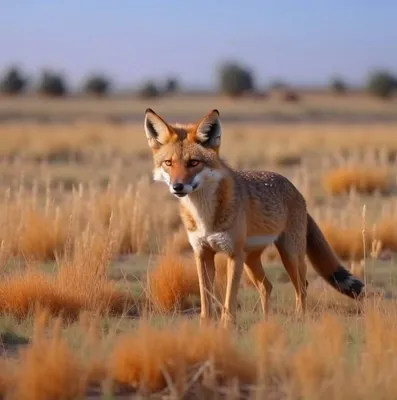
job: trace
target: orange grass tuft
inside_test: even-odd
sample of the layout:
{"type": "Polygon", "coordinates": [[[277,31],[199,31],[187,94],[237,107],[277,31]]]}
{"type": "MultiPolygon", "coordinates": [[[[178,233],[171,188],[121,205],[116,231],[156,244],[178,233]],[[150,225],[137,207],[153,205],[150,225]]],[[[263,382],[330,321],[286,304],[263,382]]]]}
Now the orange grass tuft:
{"type": "MultiPolygon", "coordinates": [[[[327,240],[335,252],[341,259],[359,261],[363,258],[364,253],[362,232],[362,228],[359,226],[347,227],[335,226],[331,220],[320,224],[322,230],[327,240]]],[[[366,236],[366,247],[370,246],[370,239],[366,236]]]]}
{"type": "Polygon", "coordinates": [[[287,338],[280,325],[273,321],[262,321],[254,326],[251,330],[254,337],[256,348],[258,372],[258,379],[264,383],[267,378],[271,378],[273,374],[281,373],[282,369],[282,362],[286,345],[287,345],[287,338]]]}
{"type": "Polygon", "coordinates": [[[10,398],[21,400],[62,399],[69,400],[83,398],[85,394],[88,378],[84,365],[81,360],[60,335],[60,321],[57,320],[49,338],[42,332],[36,334],[34,340],[31,345],[19,351],[19,359],[21,366],[16,369],[15,378],[16,385],[11,392],[10,398]]]}
{"type": "Polygon", "coordinates": [[[217,328],[211,325],[199,328],[192,322],[185,321],[170,327],[160,329],[141,324],[136,332],[127,334],[119,338],[110,359],[110,371],[116,382],[146,391],[155,392],[165,388],[168,380],[181,391],[185,388],[192,368],[196,369],[204,363],[209,363],[213,370],[214,383],[235,378],[246,383],[252,383],[255,379],[255,365],[247,355],[243,355],[237,348],[234,338],[231,333],[221,328],[217,328]]]}
{"type": "Polygon", "coordinates": [[[379,240],[380,242],[380,246],[382,250],[388,249],[390,250],[397,251],[397,221],[394,217],[390,218],[384,217],[376,225],[374,231],[374,239],[379,240]]]}
{"type": "Polygon", "coordinates": [[[19,190],[10,189],[4,200],[0,200],[0,239],[2,243],[2,252],[6,250],[9,255],[18,256],[31,261],[46,261],[55,259],[74,247],[74,243],[88,227],[94,227],[96,231],[105,231],[111,228],[114,232],[115,252],[120,253],[147,253],[158,249],[158,245],[163,245],[163,239],[180,224],[180,217],[174,212],[175,204],[171,202],[166,204],[165,208],[159,209],[150,205],[146,200],[149,196],[153,196],[149,180],[141,179],[133,185],[128,186],[126,190],[121,190],[117,185],[109,187],[105,190],[95,186],[85,186],[81,185],[71,193],[47,190],[46,194],[42,197],[38,197],[37,181],[31,191],[25,190],[22,184],[19,190]]]}
{"type": "Polygon", "coordinates": [[[28,209],[25,213],[23,224],[18,233],[17,247],[14,253],[19,254],[28,259],[48,261],[55,259],[56,255],[64,249],[67,237],[67,232],[65,228],[67,227],[67,221],[64,217],[62,220],[59,214],[52,216],[42,214],[38,210],[28,209]]]}
{"type": "Polygon", "coordinates": [[[7,250],[9,255],[20,256],[30,261],[43,261],[54,260],[56,256],[62,254],[67,240],[68,216],[66,213],[62,213],[59,208],[54,209],[49,206],[46,210],[42,210],[30,203],[34,200],[30,198],[26,203],[8,204],[1,204],[0,215],[1,228],[0,229],[0,238],[3,242],[3,248],[7,250]]]}
{"type": "Polygon", "coordinates": [[[149,253],[153,247],[162,242],[163,238],[177,226],[181,222],[178,214],[174,212],[175,203],[166,203],[164,208],[153,207],[153,202],[147,202],[147,198],[152,198],[154,193],[147,179],[142,178],[134,185],[130,185],[124,192],[111,187],[98,195],[94,202],[93,219],[100,222],[105,227],[112,225],[117,227],[117,241],[118,245],[117,252],[122,254],[129,253],[149,253]]]}
{"type": "Polygon", "coordinates": [[[394,399],[397,388],[395,377],[397,372],[397,345],[394,339],[397,333],[397,326],[395,322],[396,302],[381,302],[377,304],[367,304],[364,317],[346,319],[335,314],[323,312],[315,319],[307,319],[303,325],[292,321],[262,321],[253,327],[254,337],[247,337],[211,324],[200,327],[193,321],[187,319],[162,327],[154,327],[144,320],[131,332],[125,332],[114,337],[111,350],[107,357],[102,353],[104,349],[98,319],[91,323],[89,314],[84,314],[80,321],[88,337],[89,353],[83,345],[78,351],[72,349],[61,335],[61,319],[51,320],[51,311],[42,308],[36,315],[32,343],[20,351],[16,360],[2,364],[4,373],[0,378],[0,390],[10,399],[81,398],[90,384],[114,383],[114,389],[121,387],[146,393],[163,391],[162,395],[178,398],[206,398],[210,395],[231,390],[237,399],[242,393],[248,398],[336,399],[394,399]],[[245,346],[254,342],[254,349],[245,346]],[[247,397],[249,393],[257,397],[247,397]]]}
{"type": "Polygon", "coordinates": [[[332,398],[339,398],[338,395],[341,390],[340,383],[344,376],[344,366],[346,346],[345,330],[338,319],[335,315],[325,314],[319,320],[309,325],[308,339],[306,344],[302,346],[296,351],[292,360],[296,388],[303,398],[312,399],[328,395],[332,398]]]}
{"type": "MultiPolygon", "coordinates": [[[[148,274],[148,284],[147,284],[149,296],[157,312],[163,313],[182,309],[191,306],[190,296],[200,296],[199,284],[196,266],[193,256],[176,254],[166,250],[159,258],[155,268],[148,274]]],[[[223,303],[225,298],[227,277],[227,257],[222,254],[216,254],[215,259],[214,301],[216,307],[223,303]]],[[[249,285],[250,281],[245,276],[245,283],[249,285]]]]}
{"type": "Polygon", "coordinates": [[[117,291],[110,281],[96,278],[92,280],[86,280],[89,276],[70,269],[68,275],[60,275],[53,277],[47,274],[29,268],[26,272],[19,272],[9,276],[5,276],[0,284],[0,312],[12,314],[18,318],[24,318],[31,312],[37,304],[48,307],[53,315],[61,315],[73,319],[77,318],[81,310],[89,310],[104,313],[110,313],[121,314],[126,308],[135,306],[135,300],[128,295],[117,291]]]}
{"type": "Polygon", "coordinates": [[[384,168],[372,166],[357,166],[353,167],[341,167],[326,173],[323,178],[323,184],[326,191],[332,195],[338,195],[349,192],[351,189],[355,189],[358,193],[370,194],[376,191],[387,192],[389,188],[389,183],[388,170],[384,168]]]}
{"type": "Polygon", "coordinates": [[[70,293],[58,286],[52,278],[45,274],[35,270],[28,269],[26,272],[20,272],[16,273],[11,276],[4,276],[0,285],[0,312],[11,314],[19,318],[24,318],[34,309],[36,305],[45,305],[50,309],[52,314],[57,315],[61,313],[67,318],[76,318],[83,305],[79,297],[70,293]]]}
{"type": "MultiPolygon", "coordinates": [[[[362,231],[362,222],[354,224],[348,227],[342,226],[329,219],[320,223],[321,228],[326,238],[335,252],[341,259],[355,261],[359,261],[363,259],[364,253],[364,247],[362,231]]],[[[372,251],[372,255],[376,257],[380,255],[381,251],[386,250],[397,251],[397,223],[394,218],[384,218],[375,224],[374,229],[367,231],[365,237],[365,248],[367,255],[372,251]]]]}
{"type": "Polygon", "coordinates": [[[148,291],[150,299],[158,312],[169,312],[176,309],[182,309],[187,306],[188,297],[191,295],[199,295],[199,288],[197,272],[194,262],[191,257],[185,257],[168,252],[160,256],[155,268],[148,274],[148,291]]]}
{"type": "Polygon", "coordinates": [[[90,243],[78,242],[73,258],[64,261],[54,275],[43,273],[32,267],[28,267],[25,271],[16,272],[10,275],[5,275],[0,283],[0,312],[12,314],[19,318],[26,317],[33,309],[37,305],[47,306],[54,315],[62,314],[66,318],[76,318],[81,310],[89,310],[102,313],[115,313],[120,314],[129,308],[135,307],[135,300],[128,294],[117,290],[114,282],[108,279],[106,273],[110,255],[109,244],[95,238],[95,236],[90,236],[90,243]]]}
{"type": "Polygon", "coordinates": [[[94,310],[102,313],[121,314],[125,311],[129,311],[136,306],[134,297],[124,292],[120,292],[117,288],[114,282],[108,279],[107,274],[110,261],[115,252],[114,243],[111,234],[107,235],[94,234],[88,230],[82,240],[75,244],[74,257],[70,260],[65,260],[61,265],[58,273],[56,277],[56,285],[63,290],[76,296],[83,305],[82,309],[94,310]]]}

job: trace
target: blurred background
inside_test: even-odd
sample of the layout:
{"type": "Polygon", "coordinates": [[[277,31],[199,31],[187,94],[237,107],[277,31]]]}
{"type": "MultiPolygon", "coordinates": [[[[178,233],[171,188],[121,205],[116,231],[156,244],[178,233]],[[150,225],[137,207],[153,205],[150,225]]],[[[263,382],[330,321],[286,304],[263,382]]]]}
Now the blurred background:
{"type": "MultiPolygon", "coordinates": [[[[52,3],[37,0],[29,2],[2,2],[1,18],[0,88],[3,95],[17,97],[26,108],[24,114],[9,97],[2,97],[1,120],[24,118],[35,110],[43,117],[55,118],[61,110],[42,109],[43,97],[64,98],[72,109],[66,114],[70,118],[81,118],[84,112],[93,113],[98,108],[106,115],[126,119],[140,118],[143,110],[128,106],[128,102],[140,99],[160,102],[162,106],[167,100],[189,96],[189,100],[196,101],[200,95],[211,97],[210,104],[221,100],[215,96],[259,102],[256,119],[283,118],[278,113],[284,106],[270,110],[266,103],[276,96],[280,103],[302,103],[300,117],[308,119],[335,118],[338,110],[341,117],[351,116],[345,110],[346,100],[341,96],[349,96],[349,105],[359,100],[369,116],[379,117],[379,111],[365,109],[365,101],[374,98],[392,100],[396,82],[397,55],[395,51],[396,29],[393,22],[397,6],[392,0],[376,3],[369,1],[334,2],[292,1],[268,2],[252,1],[248,4],[235,1],[213,3],[205,0],[193,4],[155,1],[146,4],[121,0],[114,4],[104,1],[61,1],[52,3]],[[90,107],[80,101],[94,96],[119,101],[104,111],[98,102],[90,107]],[[35,97],[38,104],[27,108],[27,98],[35,97]],[[337,95],[344,107],[338,107],[338,101],[329,104],[337,95]],[[78,107],[72,108],[74,99],[79,99],[78,107]]],[[[205,102],[188,107],[185,99],[170,114],[178,114],[179,108],[197,109],[196,114],[205,111],[205,102]]],[[[236,119],[254,111],[248,106],[232,113],[236,119]]],[[[184,116],[181,109],[178,116],[184,116]]]]}

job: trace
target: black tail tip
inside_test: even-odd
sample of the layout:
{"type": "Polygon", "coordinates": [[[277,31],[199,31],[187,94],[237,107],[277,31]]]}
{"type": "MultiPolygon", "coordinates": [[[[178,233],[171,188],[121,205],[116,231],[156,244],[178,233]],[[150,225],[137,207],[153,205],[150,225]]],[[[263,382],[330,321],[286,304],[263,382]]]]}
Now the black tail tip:
{"type": "Polygon", "coordinates": [[[347,270],[343,266],[339,266],[337,270],[328,278],[328,281],[331,285],[333,287],[341,293],[345,295],[354,299],[358,299],[362,298],[364,288],[364,284],[347,270]]]}

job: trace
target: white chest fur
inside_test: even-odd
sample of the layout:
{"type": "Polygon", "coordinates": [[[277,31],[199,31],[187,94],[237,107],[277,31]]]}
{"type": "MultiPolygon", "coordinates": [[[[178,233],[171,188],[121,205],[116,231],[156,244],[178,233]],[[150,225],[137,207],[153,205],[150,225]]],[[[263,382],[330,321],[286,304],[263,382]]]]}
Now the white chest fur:
{"type": "MultiPolygon", "coordinates": [[[[196,191],[181,199],[182,204],[189,212],[193,218],[197,226],[196,230],[188,233],[189,242],[194,250],[198,250],[200,247],[209,246],[215,251],[219,252],[230,253],[234,252],[234,238],[232,232],[224,231],[214,231],[214,215],[217,203],[216,194],[218,183],[213,181],[196,191]]],[[[278,236],[277,234],[264,234],[266,235],[247,236],[244,249],[247,252],[259,249],[262,249],[276,241],[278,236]]]]}
{"type": "Polygon", "coordinates": [[[229,253],[233,248],[233,241],[229,233],[225,232],[214,232],[213,228],[214,224],[214,215],[217,203],[216,192],[218,186],[218,182],[209,182],[205,187],[200,189],[181,199],[183,206],[189,211],[196,223],[197,229],[192,232],[188,232],[189,241],[193,249],[195,250],[203,246],[209,246],[218,251],[229,253]]]}

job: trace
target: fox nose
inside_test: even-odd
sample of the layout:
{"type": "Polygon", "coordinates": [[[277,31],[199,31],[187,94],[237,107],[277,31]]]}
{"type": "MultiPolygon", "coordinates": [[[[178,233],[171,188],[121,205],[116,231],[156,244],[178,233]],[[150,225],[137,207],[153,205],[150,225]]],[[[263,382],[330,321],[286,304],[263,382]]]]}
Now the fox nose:
{"type": "Polygon", "coordinates": [[[180,183],[174,183],[172,187],[175,192],[179,192],[183,191],[184,187],[184,184],[180,183]]]}

